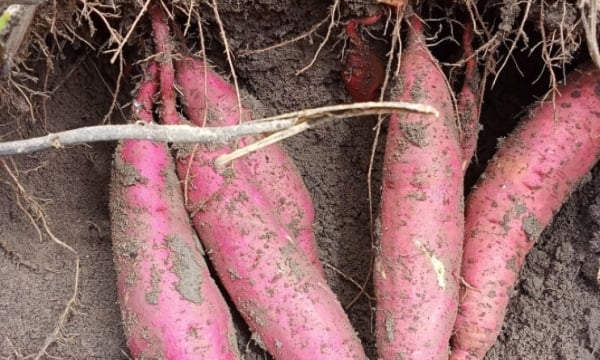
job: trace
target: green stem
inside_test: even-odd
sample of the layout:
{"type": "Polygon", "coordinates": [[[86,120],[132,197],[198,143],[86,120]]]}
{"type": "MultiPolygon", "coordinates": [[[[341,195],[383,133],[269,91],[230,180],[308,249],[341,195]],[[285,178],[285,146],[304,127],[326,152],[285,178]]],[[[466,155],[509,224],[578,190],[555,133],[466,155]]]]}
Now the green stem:
{"type": "Polygon", "coordinates": [[[12,11],[9,11],[9,9],[6,9],[0,16],[0,35],[3,35],[10,22],[12,15],[12,11]]]}

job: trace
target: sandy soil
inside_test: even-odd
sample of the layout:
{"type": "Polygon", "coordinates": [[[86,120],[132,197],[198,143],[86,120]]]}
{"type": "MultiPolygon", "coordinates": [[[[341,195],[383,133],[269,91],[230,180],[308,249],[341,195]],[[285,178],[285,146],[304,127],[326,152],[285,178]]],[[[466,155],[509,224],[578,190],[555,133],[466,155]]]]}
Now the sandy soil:
{"type": "MultiPolygon", "coordinates": [[[[22,186],[44,206],[49,226],[57,237],[76,250],[80,257],[79,292],[75,311],[68,319],[57,342],[48,348],[48,354],[64,359],[127,359],[116,294],[107,201],[112,152],[115,144],[106,143],[48,151],[14,158],[22,186]]],[[[595,168],[588,181],[570,198],[529,256],[513,298],[502,336],[486,359],[600,359],[600,309],[599,290],[591,274],[600,252],[600,169],[595,168]]],[[[370,251],[368,200],[366,176],[375,119],[362,118],[342,120],[287,140],[284,144],[296,161],[314,198],[317,214],[316,233],[319,241],[321,260],[361,283],[368,274],[370,251]]],[[[20,208],[12,181],[2,168],[0,175],[0,359],[15,359],[37,353],[53,330],[73,290],[75,256],[44,236],[41,241],[30,220],[20,208]]],[[[351,101],[341,85],[339,72],[342,43],[336,41],[343,28],[336,27],[334,36],[308,71],[296,77],[295,72],[309,63],[321,38],[317,36],[269,52],[239,57],[236,64],[241,86],[261,101],[268,114],[351,101]]],[[[47,103],[47,130],[41,117],[34,124],[26,112],[19,117],[0,116],[0,131],[4,139],[21,138],[98,123],[110,107],[111,96],[96,70],[97,57],[80,51],[65,54],[50,82],[50,88],[58,87],[47,103]]],[[[325,16],[328,4],[315,0],[306,1],[301,8],[291,6],[292,0],[275,2],[263,0],[244,7],[237,2],[223,2],[221,12],[234,52],[267,46],[300,34],[325,16]]],[[[493,124],[514,122],[514,116],[537,94],[531,92],[508,106],[523,81],[515,70],[507,69],[502,76],[503,85],[486,100],[484,119],[487,131],[483,133],[482,147],[489,150],[507,127],[493,124]]],[[[349,315],[371,358],[375,358],[372,303],[364,296],[349,309],[349,315]]],[[[355,286],[328,267],[327,276],[343,304],[348,304],[359,291],[355,286]]],[[[213,23],[209,21],[209,53],[218,66],[224,65],[219,58],[222,50],[213,23]]],[[[246,349],[248,358],[266,358],[265,354],[251,345],[246,349]]],[[[125,121],[118,110],[113,117],[114,122],[125,121]]],[[[99,72],[113,85],[109,72],[99,72]]],[[[480,156],[480,165],[485,164],[485,150],[480,156]]],[[[379,172],[374,171],[375,184],[379,184],[379,172]]],[[[380,168],[381,154],[379,150],[376,167],[380,168]]]]}

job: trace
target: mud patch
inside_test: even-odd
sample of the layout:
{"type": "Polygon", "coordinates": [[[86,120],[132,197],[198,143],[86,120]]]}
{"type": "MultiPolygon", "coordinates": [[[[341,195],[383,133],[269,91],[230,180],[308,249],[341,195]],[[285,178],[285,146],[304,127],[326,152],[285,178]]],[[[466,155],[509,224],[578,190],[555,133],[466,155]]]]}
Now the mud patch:
{"type": "Polygon", "coordinates": [[[174,257],[172,272],[178,276],[178,280],[175,287],[181,296],[187,300],[199,304],[203,302],[201,289],[201,285],[204,280],[202,274],[202,267],[197,262],[194,256],[195,249],[190,249],[182,239],[175,235],[166,238],[166,243],[174,257]]]}

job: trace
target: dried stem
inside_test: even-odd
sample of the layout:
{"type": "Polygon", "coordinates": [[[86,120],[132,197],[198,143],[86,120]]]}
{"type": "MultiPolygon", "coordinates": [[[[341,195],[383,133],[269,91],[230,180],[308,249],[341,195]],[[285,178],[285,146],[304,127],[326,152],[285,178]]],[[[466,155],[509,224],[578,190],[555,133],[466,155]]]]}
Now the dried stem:
{"type": "MultiPolygon", "coordinates": [[[[309,129],[313,128],[323,123],[333,119],[370,115],[377,115],[402,111],[409,111],[438,116],[439,114],[436,109],[428,105],[399,102],[365,102],[345,105],[337,105],[314,109],[304,110],[294,113],[295,122],[293,126],[288,129],[278,132],[249,145],[234,151],[232,153],[219,156],[215,161],[215,166],[221,167],[240,157],[278,142],[309,129]]],[[[279,119],[280,115],[268,119],[272,120],[279,119]]]]}
{"type": "Polygon", "coordinates": [[[186,143],[227,143],[241,137],[280,130],[290,127],[294,124],[294,119],[288,119],[274,122],[262,123],[247,123],[230,127],[214,128],[203,128],[186,125],[162,125],[141,123],[124,125],[103,125],[84,127],[57,133],[52,133],[41,137],[5,142],[0,142],[0,156],[14,155],[31,153],[52,148],[62,148],[66,146],[88,143],[129,139],[148,140],[163,142],[186,143]]]}
{"type": "Polygon", "coordinates": [[[148,124],[141,122],[135,124],[121,125],[102,125],[80,128],[46,135],[41,137],[5,142],[0,142],[0,156],[25,154],[52,148],[62,148],[66,146],[88,143],[129,139],[149,140],[162,142],[183,143],[201,143],[222,144],[229,143],[242,137],[267,133],[284,131],[306,122],[314,122],[321,120],[386,113],[397,111],[414,111],[438,116],[434,108],[426,105],[398,102],[368,102],[354,104],[329,106],[293,112],[272,117],[260,119],[238,125],[214,128],[204,128],[186,125],[166,125],[148,124]]]}

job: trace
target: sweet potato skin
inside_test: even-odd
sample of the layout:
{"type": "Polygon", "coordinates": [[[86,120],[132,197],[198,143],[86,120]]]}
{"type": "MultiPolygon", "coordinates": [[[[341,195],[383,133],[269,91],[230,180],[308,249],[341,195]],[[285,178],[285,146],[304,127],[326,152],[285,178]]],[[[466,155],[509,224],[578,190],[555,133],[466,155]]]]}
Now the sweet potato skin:
{"type": "MultiPolygon", "coordinates": [[[[384,161],[381,215],[381,239],[376,251],[374,282],[377,302],[376,323],[378,354],[380,359],[448,359],[449,341],[457,310],[458,300],[458,281],[463,233],[462,151],[451,98],[444,76],[426,48],[423,36],[416,30],[412,30],[403,54],[400,76],[395,85],[395,99],[431,104],[440,112],[439,118],[417,114],[393,114],[389,121],[384,161]]],[[[412,29],[418,29],[417,23],[412,29]]]]}
{"type": "Polygon", "coordinates": [[[490,162],[476,187],[468,198],[466,206],[464,257],[462,263],[461,275],[468,286],[462,286],[459,313],[455,326],[451,359],[482,359],[494,343],[501,329],[511,293],[526,255],[533,246],[541,233],[573,189],[597,161],[600,150],[600,124],[598,110],[600,106],[600,73],[588,65],[567,76],[566,85],[560,86],[555,109],[551,103],[539,104],[530,118],[524,120],[501,144],[496,155],[490,162]]]}
{"type": "Polygon", "coordinates": [[[261,340],[265,347],[276,359],[365,359],[364,351],[341,306],[319,272],[310,263],[285,226],[279,223],[268,201],[235,165],[221,173],[212,168],[214,159],[229,149],[220,148],[204,148],[193,153],[193,158],[181,156],[178,165],[180,175],[189,170],[190,175],[188,195],[193,215],[193,221],[219,277],[242,315],[261,340]]]}
{"type": "Polygon", "coordinates": [[[114,257],[117,270],[117,283],[127,342],[134,358],[190,359],[200,358],[239,359],[233,324],[226,304],[208,271],[199,243],[194,240],[171,157],[165,145],[144,141],[126,141],[117,148],[111,192],[111,211],[114,257]]]}
{"type": "MultiPolygon", "coordinates": [[[[195,227],[224,286],[238,309],[265,348],[277,359],[366,359],[364,351],[340,304],[320,273],[311,263],[275,212],[269,201],[250,179],[249,170],[237,161],[224,169],[216,169],[213,164],[216,157],[230,151],[230,147],[218,145],[199,145],[177,147],[177,170],[185,190],[186,202],[195,227]]],[[[211,93],[193,87],[199,82],[197,77],[186,78],[188,62],[178,64],[177,79],[182,92],[187,117],[198,111],[206,112],[206,126],[223,126],[241,121],[239,107],[230,103],[229,90],[221,86],[222,79],[209,75],[206,84],[211,93]],[[188,89],[194,95],[185,95],[188,89]]],[[[155,41],[159,53],[170,55],[167,20],[158,6],[150,7],[155,41]]],[[[165,94],[174,84],[172,65],[164,62],[161,67],[161,93],[165,94]]],[[[175,116],[164,116],[175,112],[172,99],[167,99],[171,105],[163,113],[163,121],[174,124],[183,122],[175,116]]]]}
{"type": "MultiPolygon", "coordinates": [[[[274,144],[246,156],[242,161],[247,167],[250,174],[250,179],[267,198],[272,208],[274,208],[281,221],[287,228],[312,265],[319,273],[324,274],[322,263],[319,259],[318,247],[313,228],[315,220],[315,210],[311,195],[306,186],[294,162],[280,144],[274,144]]],[[[255,139],[245,138],[240,142],[245,145],[252,143],[255,139]]]]}
{"type": "MultiPolygon", "coordinates": [[[[196,150],[181,148],[178,165],[180,177],[186,181],[188,204],[196,228],[207,249],[210,259],[237,308],[270,353],[277,359],[365,359],[364,351],[341,306],[325,281],[320,269],[313,265],[287,226],[281,222],[274,206],[253,181],[246,162],[236,160],[230,168],[217,170],[212,165],[217,156],[232,151],[226,146],[199,146],[196,150]]],[[[239,117],[235,101],[233,106],[227,102],[231,97],[209,96],[206,105],[214,112],[207,120],[207,126],[220,126],[237,122],[239,117]]],[[[179,63],[177,75],[183,95],[191,86],[185,81],[186,65],[179,63]]],[[[213,88],[213,94],[220,93],[215,84],[219,79],[208,80],[213,88]]]]}
{"type": "MultiPolygon", "coordinates": [[[[200,244],[194,237],[185,207],[173,160],[165,144],[134,140],[125,140],[116,148],[110,195],[110,207],[114,260],[117,272],[117,285],[127,343],[133,357],[137,359],[167,359],[178,360],[198,358],[225,359],[239,359],[235,332],[228,307],[209,273],[200,244]]],[[[140,120],[151,121],[152,95],[157,85],[146,82],[140,91],[151,96],[140,96],[133,107],[140,120]]]]}
{"type": "Polygon", "coordinates": [[[475,154],[477,146],[478,134],[480,130],[479,116],[480,110],[480,90],[481,82],[480,75],[477,69],[476,58],[472,47],[473,29],[473,25],[470,21],[465,27],[463,35],[462,44],[464,50],[465,66],[464,82],[461,90],[457,97],[457,108],[460,130],[461,145],[463,149],[463,170],[466,171],[471,161],[475,154]]]}
{"type": "Polygon", "coordinates": [[[362,39],[357,29],[359,25],[371,25],[379,21],[382,16],[381,12],[364,18],[351,19],[346,23],[346,33],[350,41],[349,49],[341,73],[341,77],[346,89],[356,101],[371,101],[377,98],[385,76],[385,66],[374,49],[370,47],[366,41],[362,39]]]}
{"type": "MultiPolygon", "coordinates": [[[[318,249],[313,230],[313,224],[315,220],[315,211],[311,196],[292,159],[279,144],[274,144],[247,155],[238,161],[237,166],[247,168],[248,180],[256,185],[276,211],[281,221],[288,229],[294,239],[313,265],[322,274],[323,268],[318,256],[318,249]]],[[[184,57],[175,63],[177,71],[177,81],[180,85],[190,122],[199,126],[209,125],[214,126],[234,125],[239,122],[239,118],[232,116],[225,119],[221,118],[219,122],[211,121],[215,113],[207,114],[206,108],[237,108],[237,97],[233,86],[220,77],[215,71],[203,63],[201,59],[190,57],[184,57]]],[[[245,106],[242,110],[242,121],[251,121],[252,114],[245,106]]],[[[240,140],[240,145],[248,145],[257,139],[248,137],[240,140]]]]}
{"type": "MultiPolygon", "coordinates": [[[[198,146],[197,148],[185,147],[180,148],[178,166],[180,177],[184,179],[188,201],[194,224],[207,249],[210,259],[237,308],[270,353],[279,359],[365,359],[362,347],[338,301],[325,282],[320,270],[312,265],[288,228],[280,220],[271,202],[251,179],[251,174],[243,161],[236,161],[227,169],[214,169],[213,163],[217,156],[232,151],[226,146],[198,146]]],[[[239,118],[235,98],[223,96],[208,96],[205,105],[213,111],[206,121],[206,126],[220,126],[237,122],[239,118]]],[[[183,96],[193,85],[187,82],[187,63],[177,63],[177,76],[183,96]]],[[[211,78],[208,83],[213,89],[212,95],[222,93],[217,89],[220,78],[211,78]]],[[[194,109],[196,105],[189,99],[185,102],[194,109]]]]}

